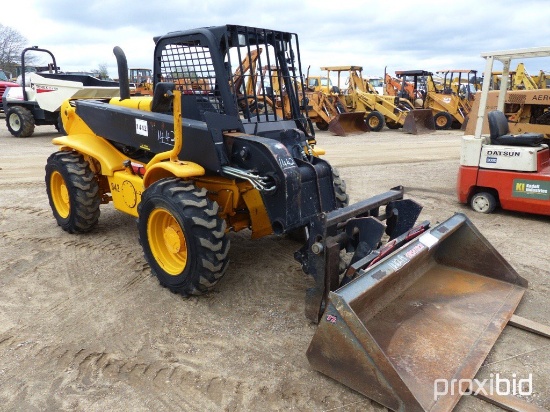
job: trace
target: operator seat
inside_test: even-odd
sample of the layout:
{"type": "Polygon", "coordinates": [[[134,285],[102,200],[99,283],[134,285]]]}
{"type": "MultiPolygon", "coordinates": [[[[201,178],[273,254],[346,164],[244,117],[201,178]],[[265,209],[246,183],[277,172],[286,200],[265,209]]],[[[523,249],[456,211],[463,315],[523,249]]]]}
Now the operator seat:
{"type": "Polygon", "coordinates": [[[544,138],[543,134],[533,133],[526,133],[515,135],[510,134],[508,121],[504,113],[498,110],[495,110],[488,113],[488,119],[490,132],[491,144],[496,145],[521,146],[531,146],[533,147],[538,146],[543,143],[544,138]]]}

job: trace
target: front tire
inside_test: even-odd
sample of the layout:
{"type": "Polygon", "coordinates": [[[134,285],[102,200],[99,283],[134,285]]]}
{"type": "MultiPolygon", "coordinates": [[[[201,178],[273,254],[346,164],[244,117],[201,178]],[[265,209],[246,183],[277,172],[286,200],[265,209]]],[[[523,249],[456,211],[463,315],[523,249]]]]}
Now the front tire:
{"type": "Polygon", "coordinates": [[[334,192],[335,190],[336,204],[336,208],[338,209],[349,205],[349,196],[346,192],[346,184],[344,180],[340,176],[338,169],[334,168],[332,169],[334,192]]]}
{"type": "Polygon", "coordinates": [[[88,163],[80,154],[73,152],[60,151],[52,154],[47,160],[45,182],[50,205],[57,223],[64,230],[70,233],[84,233],[90,231],[97,225],[100,214],[99,206],[101,202],[98,182],[88,163]]]}
{"type": "Polygon", "coordinates": [[[388,128],[389,129],[394,130],[398,129],[402,127],[402,125],[398,123],[386,123],[386,125],[388,128]]]}
{"type": "Polygon", "coordinates": [[[13,136],[18,137],[28,137],[32,135],[34,131],[35,127],[34,117],[30,111],[24,107],[20,106],[13,106],[9,107],[6,113],[6,124],[8,129],[13,136]]]}
{"type": "Polygon", "coordinates": [[[434,115],[434,119],[435,127],[438,130],[445,130],[450,129],[454,119],[453,118],[448,112],[439,112],[434,115]]]}
{"type": "Polygon", "coordinates": [[[471,200],[470,204],[473,210],[480,213],[487,214],[491,213],[495,210],[497,203],[496,199],[492,193],[486,192],[479,192],[474,195],[471,200]]]}
{"type": "Polygon", "coordinates": [[[315,124],[318,129],[322,131],[327,131],[329,128],[329,124],[327,122],[323,121],[318,121],[320,122],[316,122],[315,124]]]}
{"type": "Polygon", "coordinates": [[[223,276],[228,265],[229,242],[225,232],[226,222],[218,216],[218,205],[207,197],[207,191],[196,187],[193,183],[176,178],[168,178],[156,182],[144,191],[138,210],[139,215],[138,224],[139,238],[147,261],[160,284],[173,292],[185,295],[200,295],[211,289],[223,276]]]}
{"type": "Polygon", "coordinates": [[[365,122],[369,129],[370,130],[374,132],[380,132],[382,129],[384,125],[384,118],[382,114],[380,112],[376,111],[371,111],[373,112],[368,113],[366,117],[365,118],[365,122]]]}

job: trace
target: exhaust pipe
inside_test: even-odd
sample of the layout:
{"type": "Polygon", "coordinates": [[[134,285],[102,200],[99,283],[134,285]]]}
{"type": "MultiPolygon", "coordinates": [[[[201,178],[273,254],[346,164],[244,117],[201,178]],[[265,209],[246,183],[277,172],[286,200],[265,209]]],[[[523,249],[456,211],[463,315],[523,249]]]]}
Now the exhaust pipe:
{"type": "Polygon", "coordinates": [[[130,91],[128,75],[128,69],[127,60],[125,55],[123,51],[119,46],[114,46],[113,52],[117,60],[118,71],[120,92],[120,100],[130,99],[130,91]]]}

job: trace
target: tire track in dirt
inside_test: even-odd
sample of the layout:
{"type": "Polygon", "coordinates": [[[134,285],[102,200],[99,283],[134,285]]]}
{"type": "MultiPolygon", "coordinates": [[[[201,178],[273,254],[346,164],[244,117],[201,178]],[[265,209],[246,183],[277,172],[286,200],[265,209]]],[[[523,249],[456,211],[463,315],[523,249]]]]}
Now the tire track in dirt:
{"type": "MultiPolygon", "coordinates": [[[[171,362],[160,360],[149,360],[139,357],[129,359],[101,350],[85,348],[72,344],[68,345],[38,346],[36,342],[29,344],[23,341],[18,341],[9,336],[0,337],[0,348],[7,348],[13,352],[24,349],[25,353],[23,363],[33,362],[36,370],[49,377],[55,393],[59,395],[65,392],[85,391],[89,388],[100,388],[123,382],[132,387],[138,386],[150,388],[146,391],[149,399],[156,404],[161,404],[169,410],[174,410],[174,403],[185,410],[205,410],[233,403],[242,404],[243,388],[247,386],[241,379],[222,377],[214,373],[203,372],[201,363],[182,360],[171,362]],[[236,399],[226,400],[228,391],[236,395],[236,399]],[[171,400],[166,399],[166,390],[169,390],[171,400]],[[188,399],[193,399],[192,404],[188,399]]],[[[19,394],[11,390],[11,383],[17,381],[16,373],[0,375],[3,391],[9,390],[11,400],[19,394]]]]}
{"type": "Polygon", "coordinates": [[[45,190],[45,184],[44,180],[29,180],[29,181],[7,182],[3,182],[0,188],[1,191],[7,190],[11,190],[15,189],[18,190],[24,188],[33,189],[31,188],[38,187],[43,187],[45,190]]]}
{"type": "Polygon", "coordinates": [[[12,221],[15,221],[21,219],[20,217],[15,217],[12,215],[23,215],[30,216],[30,220],[37,218],[44,218],[51,215],[51,209],[39,208],[32,206],[24,207],[26,206],[2,206],[0,210],[0,224],[6,224],[10,225],[12,221]]]}
{"type": "Polygon", "coordinates": [[[53,215],[50,209],[39,208],[31,206],[6,206],[1,209],[3,209],[3,213],[10,212],[20,213],[24,213],[39,217],[49,216],[53,215]]]}
{"type": "Polygon", "coordinates": [[[0,350],[2,350],[7,347],[8,347],[12,344],[15,339],[13,334],[7,332],[1,335],[0,336],[0,350]]]}
{"type": "MultiPolygon", "coordinates": [[[[237,334],[244,333],[254,336],[254,340],[258,346],[270,347],[269,354],[263,353],[274,363],[280,363],[289,353],[288,343],[283,339],[273,340],[273,336],[293,330],[302,331],[304,327],[304,298],[308,283],[307,276],[303,272],[298,262],[294,260],[293,253],[301,247],[301,243],[284,237],[269,237],[257,240],[247,239],[246,233],[232,234],[232,258],[228,271],[228,278],[221,281],[218,288],[221,296],[217,300],[217,306],[223,306],[228,312],[223,323],[216,320],[216,308],[212,309],[212,317],[217,329],[229,334],[232,329],[237,334]],[[267,268],[265,262],[271,262],[267,268]]],[[[232,351],[227,346],[227,342],[222,338],[214,343],[215,347],[224,352],[232,351]]],[[[263,359],[260,354],[257,359],[263,359]]]]}
{"type": "MultiPolygon", "coordinates": [[[[157,404],[171,409],[163,390],[166,385],[166,381],[174,376],[175,369],[169,365],[156,362],[144,362],[137,360],[124,360],[106,352],[79,348],[73,344],[68,347],[60,346],[44,346],[37,350],[33,347],[27,347],[21,364],[27,367],[29,362],[33,363],[32,369],[39,371],[35,374],[42,377],[44,382],[50,382],[49,391],[50,395],[62,399],[64,394],[82,393],[91,398],[97,393],[102,393],[106,387],[111,392],[111,385],[123,382],[129,385],[147,385],[151,390],[147,391],[147,397],[157,404]]],[[[4,373],[0,375],[1,388],[0,395],[4,392],[4,405],[11,409],[9,404],[20,407],[19,400],[22,396],[21,391],[20,379],[16,372],[9,374],[4,373]]],[[[13,341],[10,348],[13,356],[17,356],[15,353],[23,343],[13,341]]],[[[179,405],[191,406],[182,394],[177,399],[179,405]]],[[[181,376],[186,376],[190,372],[183,366],[176,367],[182,369],[181,376]]],[[[50,400],[50,403],[59,405],[60,401],[50,400]]],[[[23,397],[29,401],[27,394],[23,397]]]]}
{"type": "MultiPolygon", "coordinates": [[[[84,261],[84,267],[93,268],[93,262],[105,261],[126,268],[110,272],[118,275],[111,278],[105,278],[105,282],[112,282],[105,289],[107,293],[104,300],[105,304],[114,303],[125,295],[130,294],[151,278],[150,270],[142,255],[139,246],[121,243],[114,238],[92,235],[73,236],[63,233],[61,238],[33,236],[26,236],[24,232],[14,230],[0,234],[0,238],[12,248],[19,248],[22,252],[14,258],[8,260],[0,273],[0,278],[5,282],[16,274],[18,278],[33,277],[37,267],[41,267],[41,271],[48,271],[55,277],[60,277],[61,284],[67,293],[63,295],[64,289],[58,289],[47,302],[34,309],[39,313],[38,317],[46,321],[56,317],[63,318],[70,317],[76,322],[73,327],[85,324],[92,315],[80,307],[80,302],[89,298],[94,288],[93,277],[85,276],[79,269],[79,261],[84,261]],[[66,252],[67,249],[74,249],[74,259],[67,263],[61,273],[56,266],[56,261],[59,257],[60,250],[66,252]],[[84,282],[88,283],[78,288],[74,286],[84,282]],[[31,244],[33,249],[28,251],[31,244]]],[[[41,324],[18,329],[18,333],[24,335],[26,329],[42,328],[41,324]]],[[[44,282],[44,291],[56,285],[44,282]]],[[[11,288],[16,287],[10,283],[11,288]]]]}
{"type": "MultiPolygon", "coordinates": [[[[95,253],[102,256],[106,255],[119,261],[129,270],[141,272],[149,268],[142,255],[141,249],[136,250],[136,245],[128,245],[122,244],[108,236],[100,237],[94,234],[86,235],[71,235],[63,233],[63,237],[46,237],[30,236],[18,230],[12,230],[12,231],[0,233],[0,239],[3,239],[15,245],[22,243],[29,244],[39,244],[47,250],[56,250],[61,247],[66,249],[73,248],[77,250],[85,250],[86,254],[95,253]]],[[[135,284],[135,281],[130,282],[135,284]]]]}

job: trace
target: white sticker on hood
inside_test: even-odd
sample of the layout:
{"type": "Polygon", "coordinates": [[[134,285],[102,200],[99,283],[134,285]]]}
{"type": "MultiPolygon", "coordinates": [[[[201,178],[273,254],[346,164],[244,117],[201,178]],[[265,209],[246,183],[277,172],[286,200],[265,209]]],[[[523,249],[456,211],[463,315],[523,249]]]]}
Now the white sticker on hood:
{"type": "Polygon", "coordinates": [[[148,136],[148,128],[147,121],[145,120],[139,119],[135,119],[136,127],[136,134],[144,136],[148,136]]]}

